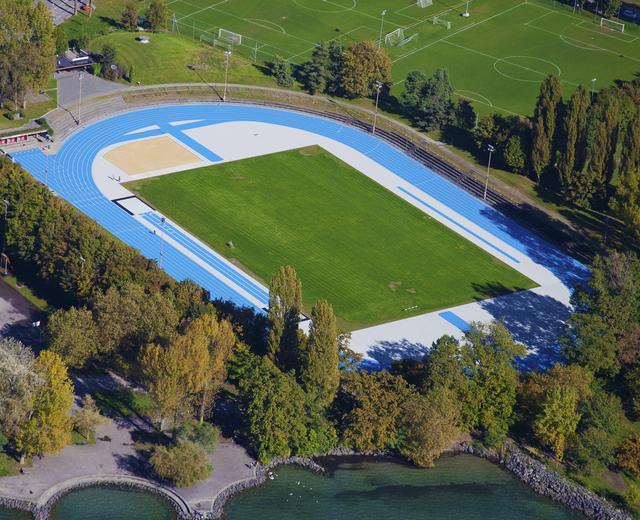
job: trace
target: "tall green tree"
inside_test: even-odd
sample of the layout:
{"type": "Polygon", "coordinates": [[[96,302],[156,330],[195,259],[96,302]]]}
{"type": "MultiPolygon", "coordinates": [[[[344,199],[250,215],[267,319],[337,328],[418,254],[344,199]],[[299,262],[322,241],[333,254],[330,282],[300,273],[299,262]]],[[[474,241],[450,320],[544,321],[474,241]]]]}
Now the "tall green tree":
{"type": "Polygon", "coordinates": [[[277,84],[284,88],[289,88],[293,87],[295,81],[293,64],[286,59],[276,54],[274,57],[272,69],[272,74],[274,77],[277,84]]]}
{"type": "Polygon", "coordinates": [[[344,435],[352,441],[357,449],[362,450],[384,449],[387,444],[397,441],[396,433],[401,426],[403,408],[412,391],[402,377],[392,375],[385,371],[368,373],[365,371],[345,373],[341,390],[350,405],[350,409],[344,417],[345,427],[344,435]]]}
{"type": "Polygon", "coordinates": [[[307,87],[312,95],[318,92],[335,93],[340,89],[340,71],[342,64],[342,55],[345,49],[340,41],[334,40],[329,43],[322,40],[316,46],[312,52],[311,60],[305,63],[303,69],[307,87]]]}
{"type": "Polygon", "coordinates": [[[85,366],[92,360],[96,358],[102,347],[99,335],[99,330],[93,319],[92,312],[85,307],[78,309],[72,306],[68,311],[60,310],[50,315],[47,322],[46,333],[49,349],[58,354],[66,365],[73,368],[80,368],[85,366]]]}
{"type": "Polygon", "coordinates": [[[343,53],[343,57],[341,73],[343,89],[347,97],[352,98],[371,96],[376,93],[376,81],[382,84],[381,93],[387,93],[393,82],[391,76],[391,61],[386,52],[370,41],[351,42],[343,53]]]}
{"type": "Polygon", "coordinates": [[[124,5],[124,9],[122,15],[122,22],[124,26],[127,30],[131,30],[136,28],[138,23],[138,7],[133,0],[128,0],[124,5]]]}
{"type": "Polygon", "coordinates": [[[269,296],[269,322],[268,345],[268,356],[277,366],[286,371],[295,368],[299,368],[300,358],[300,338],[298,328],[302,309],[301,283],[297,278],[295,270],[289,266],[281,267],[277,276],[271,276],[269,296]]]}
{"type": "Polygon", "coordinates": [[[575,431],[581,416],[577,411],[576,406],[576,395],[574,390],[568,387],[560,386],[562,387],[552,387],[547,391],[546,398],[539,416],[535,421],[533,426],[536,437],[546,446],[552,447],[558,460],[562,460],[563,454],[563,445],[567,438],[571,436],[575,431]]]}
{"type": "Polygon", "coordinates": [[[640,168],[640,111],[637,111],[634,118],[629,122],[623,143],[620,164],[620,171],[621,175],[627,173],[634,172],[640,168]]]}
{"type": "Polygon", "coordinates": [[[564,133],[565,139],[561,157],[558,166],[563,193],[569,200],[573,200],[571,194],[572,186],[574,182],[574,171],[582,171],[584,166],[587,131],[587,111],[590,104],[590,96],[588,91],[584,86],[580,85],[578,89],[572,96],[567,106],[566,114],[564,120],[564,133]]]}
{"type": "Polygon", "coordinates": [[[487,324],[473,322],[465,335],[465,339],[461,346],[461,359],[464,374],[468,377],[468,381],[460,393],[463,404],[462,421],[466,426],[472,428],[480,426],[485,429],[496,428],[507,430],[513,421],[513,410],[516,400],[516,371],[512,364],[515,359],[526,355],[526,350],[523,345],[515,342],[503,323],[495,321],[487,324]]]}
{"type": "Polygon", "coordinates": [[[147,9],[146,13],[146,17],[151,28],[155,32],[167,21],[168,13],[168,8],[164,1],[165,0],[153,0],[147,9]]]}
{"type": "Polygon", "coordinates": [[[459,341],[452,336],[444,335],[432,344],[430,351],[423,357],[424,373],[424,387],[428,390],[437,390],[443,388],[459,393],[465,385],[467,381],[467,377],[463,374],[463,366],[461,360],[461,349],[459,341]]]}
{"type": "Polygon", "coordinates": [[[533,128],[532,151],[532,164],[540,182],[541,174],[550,163],[555,151],[558,138],[557,123],[563,108],[562,102],[563,88],[562,82],[555,76],[549,75],[542,83],[534,115],[535,121],[533,128]]]}
{"type": "Polygon", "coordinates": [[[621,171],[615,196],[611,202],[611,208],[617,217],[624,223],[625,229],[630,238],[635,241],[636,244],[640,243],[640,166],[634,170],[628,171],[621,171]]]}
{"type": "Polygon", "coordinates": [[[514,135],[508,139],[503,155],[506,163],[514,173],[521,174],[525,171],[526,161],[526,156],[523,150],[522,140],[519,135],[514,135]]]}
{"type": "Polygon", "coordinates": [[[441,452],[450,447],[452,443],[460,434],[457,425],[460,414],[461,406],[454,392],[444,389],[429,392],[425,395],[415,393],[410,396],[404,404],[402,425],[404,429],[405,436],[400,446],[400,453],[419,466],[434,467],[434,460],[438,458],[441,452]]]}
{"type": "Polygon", "coordinates": [[[305,365],[302,371],[303,387],[314,404],[320,408],[325,408],[333,402],[340,382],[338,343],[336,321],[332,307],[324,300],[319,300],[312,311],[312,321],[309,332],[309,336],[306,342],[305,365]]]}
{"type": "Polygon", "coordinates": [[[449,78],[448,69],[440,68],[435,71],[433,78],[428,78],[423,71],[417,70],[410,72],[405,81],[405,91],[401,94],[400,101],[401,105],[408,111],[409,115],[428,131],[443,128],[451,119],[454,109],[454,105],[451,99],[454,91],[449,78]]]}
{"type": "Polygon", "coordinates": [[[302,449],[306,442],[307,435],[305,407],[306,395],[291,373],[284,374],[268,360],[263,359],[257,364],[251,367],[240,382],[241,394],[246,411],[246,423],[247,433],[252,444],[256,447],[261,462],[266,464],[271,458],[287,456],[291,454],[306,454],[302,449]]]}
{"type": "Polygon", "coordinates": [[[54,35],[54,28],[50,10],[44,3],[27,0],[0,0],[0,56],[5,56],[0,62],[0,67],[7,67],[7,73],[0,81],[0,88],[5,96],[13,98],[17,105],[20,99],[24,101],[27,91],[36,92],[45,87],[55,67],[55,57],[56,43],[54,35]]]}
{"type": "Polygon", "coordinates": [[[67,375],[67,369],[58,355],[46,350],[39,354],[36,364],[36,371],[45,382],[34,396],[32,407],[25,421],[20,424],[20,431],[16,438],[16,446],[25,456],[40,455],[50,452],[54,455],[68,445],[72,428],[69,412],[73,404],[74,394],[73,386],[67,375]]]}

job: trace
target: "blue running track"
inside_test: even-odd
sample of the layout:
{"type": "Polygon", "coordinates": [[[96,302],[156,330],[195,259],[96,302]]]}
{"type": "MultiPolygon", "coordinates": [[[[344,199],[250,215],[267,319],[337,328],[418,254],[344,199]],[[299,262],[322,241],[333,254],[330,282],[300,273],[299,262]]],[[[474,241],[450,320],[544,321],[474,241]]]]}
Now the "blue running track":
{"type": "MultiPolygon", "coordinates": [[[[91,172],[92,162],[99,152],[107,146],[157,135],[169,134],[212,162],[219,161],[220,157],[184,134],[182,130],[234,121],[270,123],[307,131],[338,141],[360,152],[494,236],[548,269],[570,288],[577,282],[583,282],[589,274],[586,267],[511,221],[498,212],[409,158],[393,147],[367,134],[335,122],[287,111],[254,107],[215,105],[211,104],[151,108],[115,116],[91,125],[74,134],[48,162],[48,183],[53,190],[120,239],[137,249],[147,258],[157,258],[159,249],[158,237],[102,194],[94,183],[91,172]],[[126,134],[155,125],[160,128],[131,134],[126,134]],[[174,125],[180,121],[191,121],[185,124],[174,125]]],[[[164,230],[176,241],[237,284],[263,304],[257,306],[170,244],[164,243],[162,267],[175,280],[191,279],[211,292],[212,297],[231,300],[240,305],[253,307],[259,311],[268,305],[268,291],[254,281],[240,275],[179,230],[167,225],[164,230]]],[[[13,158],[40,181],[44,183],[45,155],[40,149],[12,153],[13,158]]],[[[142,216],[147,221],[159,227],[159,217],[151,212],[142,216]]]]}

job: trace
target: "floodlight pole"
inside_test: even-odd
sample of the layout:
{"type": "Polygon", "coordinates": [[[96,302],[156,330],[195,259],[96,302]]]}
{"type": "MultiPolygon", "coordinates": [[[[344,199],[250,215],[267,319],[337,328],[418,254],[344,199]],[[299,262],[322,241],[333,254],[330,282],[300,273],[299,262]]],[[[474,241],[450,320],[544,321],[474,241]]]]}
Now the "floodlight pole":
{"type": "Polygon", "coordinates": [[[164,226],[166,221],[165,217],[161,218],[162,230],[161,240],[160,255],[159,268],[162,269],[163,248],[164,226]]]}
{"type": "Polygon", "coordinates": [[[592,89],[591,98],[591,102],[593,102],[594,91],[595,87],[596,78],[595,78],[591,80],[592,82],[592,89]]]}
{"type": "Polygon", "coordinates": [[[47,146],[46,146],[42,148],[44,152],[46,157],[45,166],[45,187],[47,187],[48,175],[48,155],[46,151],[47,150],[47,146]]]}
{"type": "Polygon", "coordinates": [[[468,11],[469,4],[469,0],[467,0],[466,9],[464,16],[467,17],[469,16],[468,11]]]}
{"type": "Polygon", "coordinates": [[[606,249],[606,244],[608,228],[609,220],[609,215],[606,215],[605,218],[605,230],[603,244],[603,248],[606,249]]]}
{"type": "Polygon", "coordinates": [[[380,49],[383,29],[384,15],[386,14],[386,10],[383,10],[381,14],[381,25],[379,43],[378,48],[380,49]]]}
{"type": "Polygon", "coordinates": [[[374,120],[373,125],[372,134],[375,134],[376,122],[378,110],[378,103],[380,90],[382,86],[382,83],[376,80],[375,85],[377,90],[376,97],[376,103],[374,115],[374,120]]]}
{"type": "Polygon", "coordinates": [[[78,127],[81,123],[81,106],[82,86],[82,80],[84,76],[84,73],[80,73],[79,76],[80,85],[79,102],[78,124],[78,127]]]}
{"type": "Polygon", "coordinates": [[[5,267],[4,276],[8,275],[7,274],[7,258],[5,254],[6,236],[7,216],[8,212],[8,208],[9,202],[5,200],[4,201],[3,201],[5,204],[4,223],[3,243],[2,250],[2,258],[4,258],[5,262],[5,267]]]}
{"type": "Polygon", "coordinates": [[[223,98],[223,102],[225,102],[226,101],[227,83],[228,72],[229,58],[232,54],[232,51],[225,51],[226,61],[225,82],[223,98]]]}
{"type": "Polygon", "coordinates": [[[78,258],[82,261],[81,272],[82,273],[83,273],[84,265],[85,265],[86,259],[81,256],[81,257],[78,258]]]}
{"type": "Polygon", "coordinates": [[[484,191],[483,200],[486,200],[486,196],[488,188],[489,174],[490,167],[491,155],[494,150],[494,148],[492,145],[488,145],[489,157],[488,161],[488,165],[486,177],[486,182],[484,191]]]}

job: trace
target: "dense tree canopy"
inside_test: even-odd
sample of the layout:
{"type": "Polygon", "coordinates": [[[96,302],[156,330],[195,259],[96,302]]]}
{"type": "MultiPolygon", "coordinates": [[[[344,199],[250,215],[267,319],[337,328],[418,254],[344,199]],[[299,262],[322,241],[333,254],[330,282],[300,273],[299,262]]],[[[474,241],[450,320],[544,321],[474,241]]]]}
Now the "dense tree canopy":
{"type": "Polygon", "coordinates": [[[371,41],[362,42],[351,42],[344,52],[341,72],[343,89],[346,96],[352,98],[371,96],[376,93],[376,82],[382,83],[381,92],[387,93],[393,82],[391,76],[391,61],[385,52],[371,41]]]}
{"type": "Polygon", "coordinates": [[[36,92],[45,86],[54,70],[56,45],[53,22],[49,8],[44,2],[33,2],[29,0],[0,0],[0,63],[0,93],[3,99],[7,97],[14,99],[17,106],[28,92],[36,92]]]}

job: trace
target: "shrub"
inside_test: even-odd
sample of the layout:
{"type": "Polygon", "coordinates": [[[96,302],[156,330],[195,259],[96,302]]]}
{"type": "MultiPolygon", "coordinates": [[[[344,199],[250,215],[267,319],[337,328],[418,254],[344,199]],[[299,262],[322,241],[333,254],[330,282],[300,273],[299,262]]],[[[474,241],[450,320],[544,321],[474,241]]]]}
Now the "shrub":
{"type": "Polygon", "coordinates": [[[191,442],[187,441],[174,446],[167,447],[161,446],[156,447],[150,461],[156,472],[161,478],[169,480],[178,486],[189,486],[197,481],[207,479],[210,475],[213,468],[207,461],[205,449],[191,442]]]}
{"type": "Polygon", "coordinates": [[[483,435],[483,443],[487,448],[496,449],[501,449],[504,445],[507,439],[507,435],[505,431],[501,428],[497,427],[493,427],[486,430],[483,435]]]}
{"type": "Polygon", "coordinates": [[[213,453],[218,440],[218,431],[212,424],[205,422],[201,423],[198,421],[193,419],[189,419],[182,424],[178,431],[178,437],[192,442],[203,447],[207,453],[213,453]]]}

